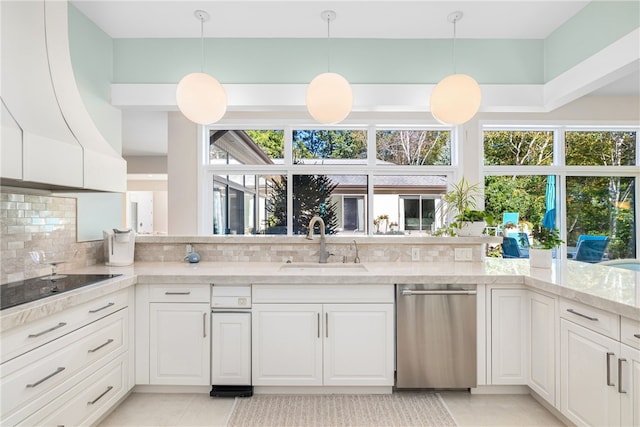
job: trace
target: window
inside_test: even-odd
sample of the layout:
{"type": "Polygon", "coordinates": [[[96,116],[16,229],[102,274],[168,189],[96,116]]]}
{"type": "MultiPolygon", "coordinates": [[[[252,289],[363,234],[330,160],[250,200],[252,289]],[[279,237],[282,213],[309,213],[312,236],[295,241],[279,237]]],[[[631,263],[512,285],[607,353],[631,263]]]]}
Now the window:
{"type": "Polygon", "coordinates": [[[325,233],[345,235],[426,233],[443,224],[435,215],[442,196],[447,191],[447,181],[453,173],[450,129],[441,126],[405,129],[378,129],[374,126],[351,129],[234,130],[212,129],[209,136],[209,157],[205,167],[211,183],[208,207],[212,222],[205,221],[206,232],[216,234],[306,234],[309,221],[314,215],[320,215],[325,221],[325,233]]]}
{"type": "Polygon", "coordinates": [[[367,139],[366,132],[361,130],[293,130],[293,153],[294,163],[299,164],[366,164],[367,152],[367,139]]]}
{"type": "Polygon", "coordinates": [[[540,224],[554,225],[560,228],[570,258],[575,256],[578,242],[587,239],[601,238],[607,240],[607,247],[599,260],[636,257],[636,188],[638,176],[636,162],[638,146],[637,129],[609,129],[561,127],[553,128],[519,128],[485,126],[483,136],[484,143],[485,187],[485,209],[499,223],[504,212],[518,212],[522,227],[540,224]]]}
{"type": "Polygon", "coordinates": [[[378,162],[383,165],[451,165],[451,142],[450,138],[451,134],[449,130],[380,130],[376,132],[376,150],[378,162]]]}

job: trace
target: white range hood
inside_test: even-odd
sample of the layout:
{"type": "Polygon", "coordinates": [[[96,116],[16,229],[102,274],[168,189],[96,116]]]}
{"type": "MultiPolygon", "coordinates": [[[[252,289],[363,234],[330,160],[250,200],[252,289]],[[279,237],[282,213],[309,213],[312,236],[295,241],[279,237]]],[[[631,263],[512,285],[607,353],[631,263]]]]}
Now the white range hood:
{"type": "Polygon", "coordinates": [[[126,191],[126,163],[100,133],[86,109],[76,85],[70,58],[67,1],[47,0],[13,1],[0,1],[2,52],[0,96],[2,100],[2,131],[0,175],[3,179],[3,184],[122,192],[126,191]]]}

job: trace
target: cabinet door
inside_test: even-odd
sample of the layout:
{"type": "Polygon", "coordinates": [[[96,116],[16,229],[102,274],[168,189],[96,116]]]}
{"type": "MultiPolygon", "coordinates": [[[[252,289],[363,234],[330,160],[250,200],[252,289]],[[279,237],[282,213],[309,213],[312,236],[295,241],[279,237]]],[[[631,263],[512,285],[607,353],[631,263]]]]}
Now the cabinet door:
{"type": "Polygon", "coordinates": [[[491,296],[491,384],[510,384],[527,385],[528,347],[527,333],[528,329],[528,291],[523,289],[492,289],[491,296]]]}
{"type": "Polygon", "coordinates": [[[186,385],[208,385],[210,381],[209,325],[208,325],[210,305],[203,303],[150,303],[150,384],[186,385]]]}
{"type": "Polygon", "coordinates": [[[394,382],[394,318],[393,304],[336,304],[332,305],[324,305],[324,385],[349,385],[392,386],[394,382]]]}
{"type": "Polygon", "coordinates": [[[617,369],[616,362],[619,355],[620,344],[609,338],[561,318],[561,412],[574,423],[578,425],[603,426],[616,426],[620,424],[620,400],[617,388],[617,369]]]}
{"type": "Polygon", "coordinates": [[[212,324],[211,381],[213,385],[251,385],[251,313],[215,312],[212,315],[212,324]]]}
{"type": "Polygon", "coordinates": [[[555,407],[555,336],[556,302],[554,298],[539,294],[535,292],[529,292],[529,311],[530,315],[529,338],[530,356],[529,375],[529,386],[539,395],[555,407]]]}
{"type": "Polygon", "coordinates": [[[621,426],[640,426],[640,350],[638,350],[623,344],[621,347],[621,358],[619,363],[620,375],[618,380],[621,384],[618,384],[621,402],[621,426]]]}
{"type": "Polygon", "coordinates": [[[322,304],[254,304],[252,312],[252,371],[253,385],[322,385],[322,304]]]}

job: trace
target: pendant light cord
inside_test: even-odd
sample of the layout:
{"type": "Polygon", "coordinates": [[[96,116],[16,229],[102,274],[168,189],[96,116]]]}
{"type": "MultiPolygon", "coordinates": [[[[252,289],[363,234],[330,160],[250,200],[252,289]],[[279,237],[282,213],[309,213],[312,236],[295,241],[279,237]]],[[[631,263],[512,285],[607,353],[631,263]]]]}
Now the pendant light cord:
{"type": "Polygon", "coordinates": [[[330,33],[330,24],[331,18],[327,16],[327,59],[328,57],[327,63],[328,61],[327,67],[327,71],[330,72],[331,70],[331,54],[330,33]]]}
{"type": "Polygon", "coordinates": [[[457,19],[454,18],[453,21],[453,64],[454,74],[457,74],[456,53],[456,27],[457,19]]]}
{"type": "Polygon", "coordinates": [[[204,72],[204,34],[203,30],[204,26],[204,17],[200,17],[201,25],[201,72],[204,72]]]}

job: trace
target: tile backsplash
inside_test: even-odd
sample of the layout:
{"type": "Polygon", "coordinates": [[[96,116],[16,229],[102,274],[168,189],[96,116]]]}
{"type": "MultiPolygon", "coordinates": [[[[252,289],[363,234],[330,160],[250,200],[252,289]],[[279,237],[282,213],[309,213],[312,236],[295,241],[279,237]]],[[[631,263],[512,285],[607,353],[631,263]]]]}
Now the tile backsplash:
{"type": "Polygon", "coordinates": [[[0,262],[1,270],[0,283],[7,283],[45,275],[51,272],[51,267],[36,264],[31,258],[29,251],[39,250],[64,254],[60,257],[67,261],[59,267],[59,271],[87,266],[104,262],[103,241],[76,242],[76,198],[56,196],[48,193],[18,189],[2,189],[0,193],[0,262]]]}

